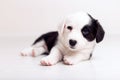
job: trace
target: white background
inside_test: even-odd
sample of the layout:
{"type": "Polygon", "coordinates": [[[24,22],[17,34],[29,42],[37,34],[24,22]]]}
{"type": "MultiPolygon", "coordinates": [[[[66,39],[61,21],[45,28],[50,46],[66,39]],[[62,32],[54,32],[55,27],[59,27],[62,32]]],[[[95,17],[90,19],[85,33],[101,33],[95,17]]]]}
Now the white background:
{"type": "Polygon", "coordinates": [[[120,0],[0,0],[0,80],[120,80],[120,50],[119,52],[120,46],[120,0]],[[80,11],[84,11],[89,13],[95,18],[99,20],[104,29],[106,34],[104,39],[101,43],[97,44],[95,50],[94,50],[92,59],[88,61],[80,62],[80,63],[73,66],[64,65],[62,62],[50,67],[46,66],[41,66],[40,63],[40,59],[45,56],[40,56],[35,58],[29,57],[22,57],[20,56],[20,52],[23,48],[28,46],[31,45],[36,38],[43,33],[54,30],[57,30],[57,26],[59,23],[63,18],[65,16],[72,13],[78,12],[80,11]]]}
{"type": "Polygon", "coordinates": [[[119,32],[120,26],[120,8],[119,10],[120,4],[120,0],[0,0],[0,36],[33,36],[41,34],[41,33],[57,29],[57,24],[61,21],[64,16],[69,14],[81,11],[84,11],[90,13],[94,18],[98,19],[104,28],[107,34],[120,34],[120,30],[119,32]]]}

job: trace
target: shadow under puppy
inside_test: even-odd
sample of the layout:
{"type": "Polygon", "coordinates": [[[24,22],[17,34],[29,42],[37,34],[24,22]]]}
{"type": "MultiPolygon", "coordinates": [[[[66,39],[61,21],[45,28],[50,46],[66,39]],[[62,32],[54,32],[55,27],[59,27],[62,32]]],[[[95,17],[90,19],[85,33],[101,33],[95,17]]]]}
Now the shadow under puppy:
{"type": "Polygon", "coordinates": [[[99,22],[90,15],[87,13],[83,12],[79,12],[74,14],[66,16],[63,21],[59,24],[58,31],[55,31],[44,34],[37,39],[35,41],[31,47],[29,48],[24,49],[21,53],[22,56],[39,56],[41,54],[46,53],[49,55],[41,59],[40,63],[45,66],[49,66],[53,65],[62,60],[63,60],[65,64],[70,65],[76,64],[77,63],[81,61],[88,60],[89,60],[92,55],[93,50],[96,44],[103,40],[104,35],[105,33],[102,27],[99,22]]]}

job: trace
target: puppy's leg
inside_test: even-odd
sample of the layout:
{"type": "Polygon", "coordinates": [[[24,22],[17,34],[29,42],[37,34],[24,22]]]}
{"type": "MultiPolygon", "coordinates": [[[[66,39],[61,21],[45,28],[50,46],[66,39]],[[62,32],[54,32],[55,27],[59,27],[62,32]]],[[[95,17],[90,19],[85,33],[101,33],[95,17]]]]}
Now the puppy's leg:
{"type": "Polygon", "coordinates": [[[32,56],[35,57],[40,55],[45,52],[47,52],[47,51],[44,47],[40,47],[38,48],[33,48],[32,53],[31,57],[32,56]]]}
{"type": "Polygon", "coordinates": [[[31,56],[32,55],[33,47],[29,47],[24,49],[20,52],[21,54],[21,56],[31,56]]]}
{"type": "Polygon", "coordinates": [[[33,56],[34,57],[39,55],[45,52],[47,52],[47,48],[44,41],[43,40],[39,42],[28,48],[26,48],[21,51],[21,55],[24,56],[33,56]]]}
{"type": "Polygon", "coordinates": [[[62,55],[58,48],[57,47],[53,47],[51,50],[50,54],[46,57],[42,58],[40,62],[42,66],[43,65],[46,66],[50,66],[55,64],[59,61],[62,60],[62,55]]]}
{"type": "Polygon", "coordinates": [[[77,53],[79,54],[68,55],[64,56],[64,63],[68,65],[73,65],[79,62],[84,60],[88,60],[90,56],[90,54],[86,53],[77,53]]]}

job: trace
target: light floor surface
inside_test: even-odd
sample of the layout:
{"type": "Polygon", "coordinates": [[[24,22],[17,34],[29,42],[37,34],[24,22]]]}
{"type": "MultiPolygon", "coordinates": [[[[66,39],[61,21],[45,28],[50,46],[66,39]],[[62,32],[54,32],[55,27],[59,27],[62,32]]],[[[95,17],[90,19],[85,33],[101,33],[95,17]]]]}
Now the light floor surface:
{"type": "Polygon", "coordinates": [[[28,57],[24,57],[20,56],[20,52],[23,48],[27,47],[32,44],[33,40],[34,42],[35,37],[0,37],[0,80],[120,80],[120,35],[116,35],[108,36],[106,34],[104,41],[96,45],[96,47],[93,53],[93,56],[91,60],[87,61],[81,62],[78,64],[71,66],[65,65],[61,62],[58,63],[58,64],[51,66],[41,66],[40,63],[40,59],[45,56],[34,57],[36,58],[28,57]]]}

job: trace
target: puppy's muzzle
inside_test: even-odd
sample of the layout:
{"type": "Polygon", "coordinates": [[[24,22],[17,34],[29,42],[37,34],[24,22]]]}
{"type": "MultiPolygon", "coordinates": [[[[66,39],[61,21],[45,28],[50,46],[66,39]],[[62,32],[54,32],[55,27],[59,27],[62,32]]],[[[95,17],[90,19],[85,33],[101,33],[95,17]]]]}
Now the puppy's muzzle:
{"type": "Polygon", "coordinates": [[[77,44],[77,41],[75,40],[70,39],[69,42],[70,46],[73,47],[77,44]]]}

